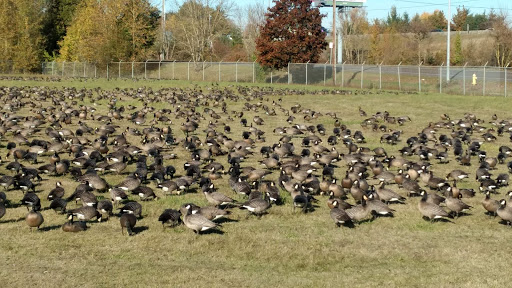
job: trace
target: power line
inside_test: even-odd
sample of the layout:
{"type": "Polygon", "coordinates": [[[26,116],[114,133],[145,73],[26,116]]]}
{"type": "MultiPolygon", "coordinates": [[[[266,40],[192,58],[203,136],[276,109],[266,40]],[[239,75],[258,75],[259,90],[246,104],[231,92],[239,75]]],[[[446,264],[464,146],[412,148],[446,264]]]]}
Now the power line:
{"type": "MultiPolygon", "coordinates": [[[[407,0],[393,0],[396,2],[402,2],[418,4],[436,5],[443,5],[446,3],[438,3],[426,2],[422,2],[407,0]]],[[[452,2],[452,6],[454,6],[454,4],[461,4],[478,1],[482,1],[480,0],[464,0],[466,1],[462,1],[452,2]]]]}

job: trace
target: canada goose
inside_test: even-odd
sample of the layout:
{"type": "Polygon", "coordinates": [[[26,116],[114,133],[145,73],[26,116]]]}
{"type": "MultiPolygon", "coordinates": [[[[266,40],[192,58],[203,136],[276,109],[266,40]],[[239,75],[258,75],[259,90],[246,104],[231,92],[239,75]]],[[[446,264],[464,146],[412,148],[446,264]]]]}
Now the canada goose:
{"type": "Polygon", "coordinates": [[[98,202],[96,207],[99,212],[103,214],[112,215],[113,207],[113,205],[111,201],[107,199],[105,199],[98,202]]]}
{"type": "Polygon", "coordinates": [[[494,215],[495,218],[497,214],[497,211],[500,207],[500,202],[496,200],[490,198],[490,193],[491,192],[487,191],[485,193],[485,199],[481,202],[488,214],[493,215],[494,215]]]}
{"type": "Polygon", "coordinates": [[[158,199],[152,188],[145,186],[140,186],[138,187],[132,191],[132,194],[138,195],[140,197],[141,201],[156,200],[158,199]]]}
{"type": "Polygon", "coordinates": [[[273,181],[269,182],[263,182],[260,186],[260,191],[265,194],[267,194],[271,203],[274,203],[278,205],[282,203],[282,200],[279,189],[273,181]]]}
{"type": "Polygon", "coordinates": [[[120,201],[128,199],[128,197],[122,188],[109,188],[109,190],[110,198],[114,206],[117,206],[117,203],[120,201]]]}
{"type": "Polygon", "coordinates": [[[209,220],[214,221],[218,219],[225,218],[226,216],[231,214],[231,212],[211,206],[205,206],[198,209],[197,212],[192,211],[193,214],[200,214],[204,216],[209,220]]]}
{"type": "Polygon", "coordinates": [[[138,218],[142,218],[142,206],[140,203],[133,201],[125,204],[123,207],[117,209],[120,210],[120,213],[124,213],[133,214],[137,216],[138,218]]]}
{"type": "Polygon", "coordinates": [[[497,210],[496,212],[498,216],[510,226],[512,226],[512,208],[508,206],[507,207],[507,203],[505,199],[501,199],[499,202],[500,206],[497,210]]]}
{"type": "Polygon", "coordinates": [[[368,217],[371,212],[368,208],[366,201],[368,199],[365,194],[361,200],[361,203],[357,205],[345,210],[345,211],[351,219],[353,222],[358,223],[364,220],[368,217]]]}
{"type": "Polygon", "coordinates": [[[455,213],[455,217],[458,218],[460,213],[467,210],[471,209],[472,207],[463,202],[463,201],[459,199],[463,197],[460,193],[458,198],[454,198],[452,192],[450,191],[447,193],[449,194],[445,201],[446,206],[451,212],[455,213]]]}
{"type": "Polygon", "coordinates": [[[97,221],[101,223],[102,219],[101,213],[98,212],[95,207],[88,206],[85,206],[71,210],[67,211],[68,219],[72,221],[74,217],[75,217],[80,220],[84,221],[88,221],[95,217],[96,217],[97,221]]]}
{"type": "Polygon", "coordinates": [[[81,194],[80,199],[83,205],[83,206],[87,206],[96,207],[96,206],[98,202],[96,196],[92,192],[86,191],[81,194]]]}
{"type": "Polygon", "coordinates": [[[268,194],[266,194],[262,200],[262,198],[258,198],[252,199],[246,202],[241,204],[240,209],[247,209],[250,213],[259,217],[260,217],[267,212],[266,211],[270,208],[271,205],[270,200],[268,194]]]}
{"type": "Polygon", "coordinates": [[[224,206],[232,204],[234,204],[236,201],[229,197],[219,192],[216,192],[211,189],[210,189],[203,191],[203,192],[207,201],[211,204],[218,207],[220,206],[224,206]]]}
{"type": "Polygon", "coordinates": [[[21,201],[21,205],[26,205],[27,207],[27,212],[29,209],[31,206],[34,211],[39,211],[41,208],[40,200],[38,196],[35,193],[31,192],[30,192],[25,194],[21,201]]]}
{"type": "Polygon", "coordinates": [[[69,221],[62,225],[62,230],[65,232],[77,232],[86,231],[87,227],[86,222],[81,221],[77,222],[69,221]]]}
{"type": "Polygon", "coordinates": [[[449,217],[449,214],[436,204],[427,202],[427,199],[428,195],[425,191],[421,191],[420,196],[423,196],[422,197],[418,204],[418,208],[420,212],[424,218],[428,218],[432,223],[435,219],[437,219],[445,217],[449,217]]]}
{"type": "Polygon", "coordinates": [[[393,181],[395,180],[395,174],[392,173],[388,171],[383,171],[383,172],[376,176],[374,177],[377,179],[381,182],[383,182],[387,184],[389,184],[393,181]]]}
{"type": "Polygon", "coordinates": [[[15,181],[14,177],[6,175],[0,177],[0,186],[4,187],[5,191],[6,190],[11,186],[14,186],[15,182],[15,181]]]}
{"type": "Polygon", "coordinates": [[[333,179],[331,184],[330,184],[328,188],[329,194],[331,194],[332,193],[334,197],[341,198],[342,198],[346,197],[346,194],[342,186],[337,184],[336,183],[336,179],[333,179]]]}
{"type": "Polygon", "coordinates": [[[192,210],[190,205],[188,205],[183,208],[187,211],[183,218],[183,222],[187,228],[193,230],[195,234],[200,234],[200,232],[215,228],[219,226],[221,226],[220,225],[207,219],[206,217],[200,214],[192,214],[192,210]]]}
{"type": "Polygon", "coordinates": [[[378,215],[388,215],[393,216],[393,214],[395,210],[390,208],[389,206],[380,200],[376,199],[375,198],[375,194],[371,192],[368,196],[367,205],[368,209],[372,212],[374,212],[378,215]]]}
{"type": "Polygon", "coordinates": [[[138,175],[136,172],[135,175],[131,176],[129,176],[122,181],[122,182],[117,185],[117,187],[125,191],[132,191],[141,185],[141,181],[138,177],[138,175]]]}
{"type": "Polygon", "coordinates": [[[59,181],[56,182],[56,187],[50,191],[50,192],[47,197],[47,201],[51,201],[57,198],[61,198],[64,196],[65,192],[61,182],[59,181]]]}
{"type": "Polygon", "coordinates": [[[385,187],[385,183],[383,182],[382,181],[380,186],[376,188],[376,192],[380,199],[386,203],[386,204],[390,202],[396,202],[403,203],[406,199],[397,193],[390,189],[386,188],[385,187]]]}
{"type": "Polygon", "coordinates": [[[169,180],[163,182],[158,184],[157,187],[162,189],[162,191],[166,194],[171,194],[176,191],[178,191],[178,187],[175,181],[169,180]]]}
{"type": "Polygon", "coordinates": [[[171,228],[172,227],[179,225],[180,222],[181,224],[181,212],[177,210],[173,209],[165,209],[159,217],[157,221],[162,222],[163,229],[165,224],[170,224],[171,228]]]}
{"type": "Polygon", "coordinates": [[[452,170],[446,177],[446,181],[447,180],[451,179],[457,181],[462,180],[466,178],[468,178],[468,174],[465,172],[461,170],[455,169],[456,170],[452,170]]]}
{"type": "Polygon", "coordinates": [[[419,195],[421,191],[421,188],[417,182],[410,179],[409,180],[409,175],[406,175],[404,180],[402,184],[403,189],[406,190],[408,197],[419,195]]]}
{"type": "Polygon", "coordinates": [[[352,207],[352,205],[343,201],[343,200],[334,196],[333,192],[330,192],[329,197],[327,201],[327,205],[329,209],[331,209],[335,207],[335,201],[337,206],[337,207],[341,209],[348,209],[352,207]]]}
{"type": "Polygon", "coordinates": [[[304,193],[304,191],[296,185],[294,186],[294,191],[291,192],[291,196],[293,200],[293,213],[297,207],[301,209],[303,213],[306,213],[310,204],[308,195],[304,193]]]}
{"type": "Polygon", "coordinates": [[[345,210],[341,209],[338,207],[338,203],[337,201],[333,201],[333,208],[331,208],[330,212],[330,216],[333,220],[336,226],[339,227],[346,224],[351,224],[352,220],[345,210]]]}
{"type": "Polygon", "coordinates": [[[122,214],[120,218],[120,224],[122,233],[124,236],[124,229],[125,227],[128,233],[130,237],[131,236],[134,234],[133,229],[135,227],[137,220],[136,216],[132,214],[128,213],[124,213],[126,214],[122,214]]]}
{"type": "Polygon", "coordinates": [[[58,212],[62,214],[66,213],[66,211],[67,201],[61,198],[55,198],[50,204],[49,208],[55,210],[53,211],[58,212]]]}
{"type": "Polygon", "coordinates": [[[44,217],[42,215],[39,211],[31,210],[30,210],[28,214],[26,216],[25,220],[31,231],[33,227],[37,227],[38,231],[40,228],[40,227],[44,221],[44,217]]]}
{"type": "Polygon", "coordinates": [[[358,180],[354,181],[352,186],[350,189],[350,193],[355,201],[357,203],[361,202],[363,197],[365,194],[365,190],[361,188],[360,182],[361,181],[358,180]]]}

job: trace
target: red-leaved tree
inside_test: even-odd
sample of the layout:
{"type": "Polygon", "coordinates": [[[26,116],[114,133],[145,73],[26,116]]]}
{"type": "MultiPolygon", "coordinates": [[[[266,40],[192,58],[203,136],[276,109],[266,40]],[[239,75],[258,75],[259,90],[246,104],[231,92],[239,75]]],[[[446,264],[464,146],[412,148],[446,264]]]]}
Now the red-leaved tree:
{"type": "Polygon", "coordinates": [[[256,41],[256,48],[258,52],[258,56],[257,61],[264,67],[275,69],[280,69],[285,67],[290,63],[296,63],[317,62],[322,51],[326,48],[327,44],[325,40],[326,34],[323,30],[321,24],[322,19],[325,15],[320,14],[319,9],[311,7],[311,0],[274,0],[275,5],[270,9],[266,15],[266,24],[260,28],[260,34],[256,41]]]}

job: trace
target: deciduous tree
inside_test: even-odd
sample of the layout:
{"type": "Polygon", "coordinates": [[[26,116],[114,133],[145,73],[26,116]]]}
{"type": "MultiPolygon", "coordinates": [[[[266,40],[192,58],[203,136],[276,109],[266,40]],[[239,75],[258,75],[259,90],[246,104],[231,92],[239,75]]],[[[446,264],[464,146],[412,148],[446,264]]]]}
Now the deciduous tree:
{"type": "Polygon", "coordinates": [[[262,66],[275,69],[280,69],[287,66],[290,63],[296,63],[317,62],[322,51],[328,46],[325,40],[326,34],[321,25],[322,18],[324,17],[317,8],[312,8],[310,0],[274,0],[275,5],[271,7],[266,15],[266,22],[260,31],[260,35],[256,42],[256,48],[259,54],[257,60],[262,66]]]}

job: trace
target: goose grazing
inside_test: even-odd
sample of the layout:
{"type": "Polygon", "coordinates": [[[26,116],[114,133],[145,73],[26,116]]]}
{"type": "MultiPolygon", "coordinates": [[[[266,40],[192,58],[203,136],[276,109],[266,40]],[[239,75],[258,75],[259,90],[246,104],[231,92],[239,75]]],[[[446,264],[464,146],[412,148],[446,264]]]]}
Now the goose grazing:
{"type": "Polygon", "coordinates": [[[186,213],[183,218],[183,221],[186,227],[194,231],[194,233],[199,234],[204,231],[206,231],[217,227],[221,225],[209,220],[204,216],[200,214],[192,214],[192,210],[190,205],[186,205],[184,208],[186,209],[186,213]]]}
{"type": "Polygon", "coordinates": [[[129,237],[130,236],[134,235],[133,228],[135,227],[137,220],[136,216],[132,214],[126,213],[124,214],[122,214],[120,218],[120,224],[122,233],[124,236],[124,229],[126,229],[128,233],[129,237]]]}
{"type": "Polygon", "coordinates": [[[170,224],[170,228],[179,225],[181,222],[181,212],[177,210],[173,209],[165,209],[159,217],[157,221],[162,222],[162,227],[165,228],[165,224],[170,224]]]}
{"type": "Polygon", "coordinates": [[[267,193],[263,199],[262,198],[258,198],[252,199],[242,204],[241,205],[240,209],[247,209],[250,213],[259,217],[260,217],[267,212],[266,211],[270,208],[271,205],[268,193],[267,193]]]}
{"type": "Polygon", "coordinates": [[[342,225],[352,224],[352,220],[345,210],[339,208],[339,203],[335,199],[332,203],[333,207],[330,211],[330,216],[333,220],[336,226],[339,227],[342,225]]]}

